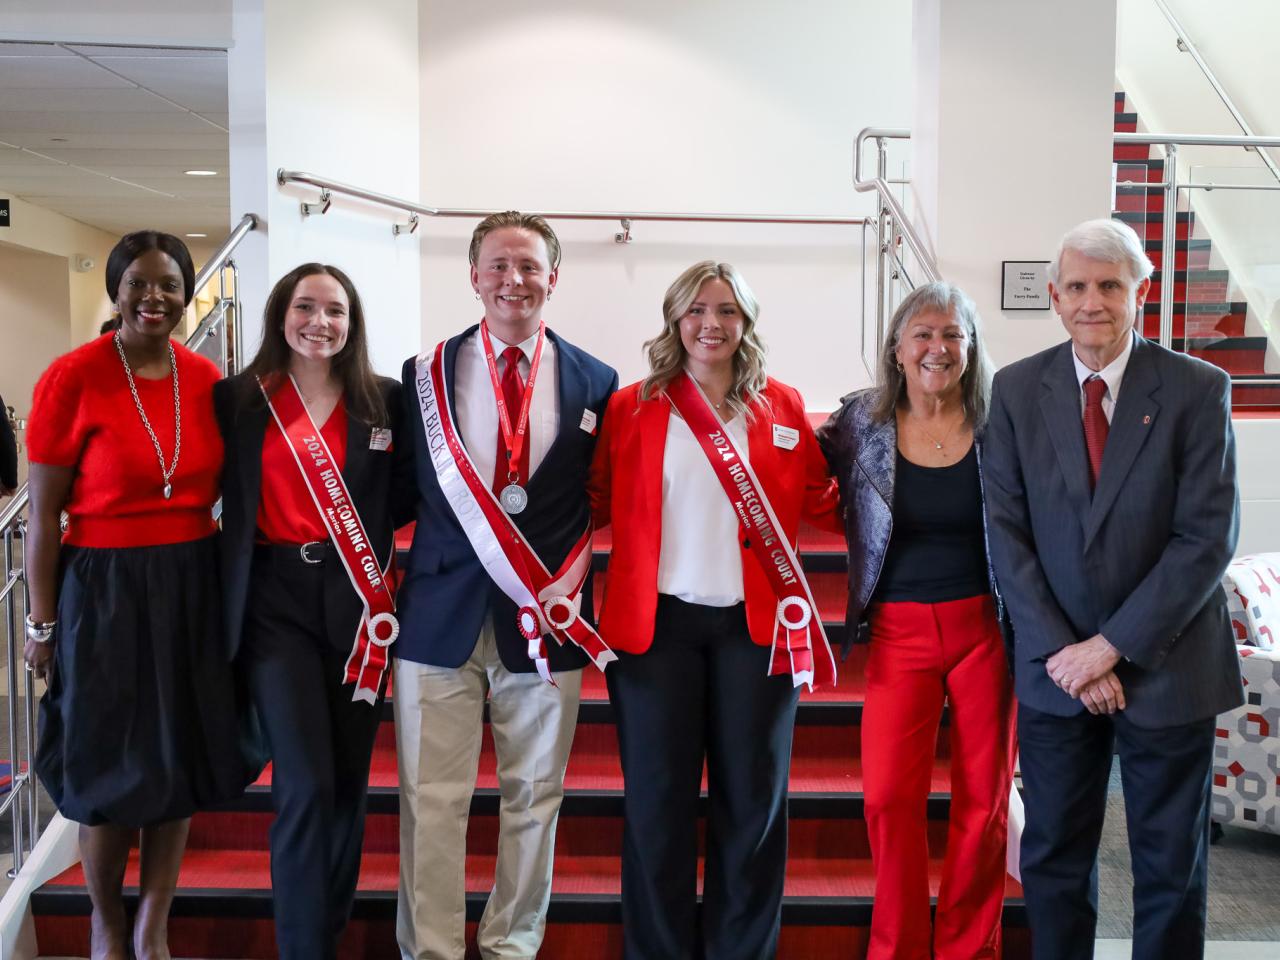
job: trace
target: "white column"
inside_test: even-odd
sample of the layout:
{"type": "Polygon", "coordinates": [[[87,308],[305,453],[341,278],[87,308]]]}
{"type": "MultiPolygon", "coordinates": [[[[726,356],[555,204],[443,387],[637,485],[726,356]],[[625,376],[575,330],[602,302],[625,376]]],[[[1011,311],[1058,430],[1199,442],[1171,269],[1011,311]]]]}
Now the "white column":
{"type": "Polygon", "coordinates": [[[988,344],[1001,365],[1065,339],[1065,333],[1053,311],[1018,312],[1001,310],[1001,261],[1051,259],[1061,235],[1078,221],[1109,215],[1115,70],[1116,0],[1081,0],[1068,6],[1019,0],[913,0],[914,98],[911,169],[914,213],[936,255],[942,277],[958,284],[974,298],[986,323],[988,344]]]}
{"type": "Polygon", "coordinates": [[[260,340],[262,306],[274,281],[300,263],[314,260],[338,266],[351,276],[362,299],[369,325],[371,358],[378,372],[396,377],[403,359],[420,349],[420,253],[416,236],[392,237],[393,214],[338,199],[326,216],[302,217],[300,201],[316,199],[317,190],[278,187],[277,168],[303,170],[390,195],[416,199],[419,188],[419,133],[418,6],[416,0],[269,0],[233,0],[234,45],[228,56],[231,172],[231,223],[250,211],[265,218],[265,230],[252,232],[237,252],[245,311],[245,347],[251,356],[260,340]]]}

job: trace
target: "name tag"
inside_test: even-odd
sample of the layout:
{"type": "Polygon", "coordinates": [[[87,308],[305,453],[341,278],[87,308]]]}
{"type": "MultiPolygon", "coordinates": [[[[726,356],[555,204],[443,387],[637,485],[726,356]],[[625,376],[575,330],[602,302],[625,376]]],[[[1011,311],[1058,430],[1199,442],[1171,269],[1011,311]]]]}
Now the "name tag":
{"type": "Polygon", "coordinates": [[[390,448],[392,440],[392,430],[384,428],[373,428],[371,431],[369,449],[377,451],[385,451],[390,448]]]}
{"type": "Polygon", "coordinates": [[[592,435],[595,435],[598,418],[596,413],[589,409],[584,409],[580,423],[580,429],[592,435]]]}
{"type": "Polygon", "coordinates": [[[794,449],[798,444],[800,437],[798,429],[783,426],[778,424],[773,424],[773,442],[775,446],[788,450],[794,449]]]}

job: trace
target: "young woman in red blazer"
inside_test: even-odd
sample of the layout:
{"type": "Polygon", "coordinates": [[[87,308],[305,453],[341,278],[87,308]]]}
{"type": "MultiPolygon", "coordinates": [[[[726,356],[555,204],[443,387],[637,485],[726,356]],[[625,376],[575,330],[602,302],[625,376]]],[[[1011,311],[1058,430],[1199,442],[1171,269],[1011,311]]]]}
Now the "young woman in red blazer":
{"type": "MultiPolygon", "coordinates": [[[[613,526],[613,544],[599,632],[620,658],[607,672],[626,786],[622,886],[625,958],[768,958],[776,954],[786,860],[786,793],[793,723],[803,671],[787,665],[785,642],[777,649],[780,596],[750,540],[763,528],[743,525],[696,431],[703,419],[733,439],[724,459],[741,458],[772,510],[767,516],[793,551],[801,518],[839,531],[836,491],[797,392],[765,375],[763,345],[755,332],[758,304],[733,266],[704,261],[686,270],[666,292],[663,333],[646,345],[651,372],[645,380],[616,391],[608,406],[592,469],[591,492],[596,524],[613,526]],[[701,937],[696,914],[698,799],[706,761],[708,798],[701,937]],[[690,422],[679,410],[698,413],[690,422]]],[[[834,664],[813,610],[810,651],[820,679],[833,679],[834,664]]]]}

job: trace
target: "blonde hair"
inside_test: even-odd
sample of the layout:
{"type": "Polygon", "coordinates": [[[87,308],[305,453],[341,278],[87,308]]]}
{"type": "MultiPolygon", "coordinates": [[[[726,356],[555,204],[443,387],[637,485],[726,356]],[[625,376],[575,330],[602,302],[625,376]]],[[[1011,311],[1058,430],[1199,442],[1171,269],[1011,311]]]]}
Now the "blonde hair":
{"type": "Polygon", "coordinates": [[[759,400],[767,379],[765,368],[765,346],[755,330],[759,309],[755,296],[739,272],[731,264],[705,260],[688,267],[668,288],[663,301],[664,328],[660,334],[644,344],[651,371],[641,386],[641,398],[646,400],[666,387],[685,367],[687,353],[681,339],[679,324],[692,305],[703,285],[710,280],[721,279],[729,285],[743,317],[742,338],[733,357],[734,380],[725,399],[733,413],[752,417],[751,407],[759,400]]]}
{"type": "Polygon", "coordinates": [[[489,215],[474,228],[468,251],[469,261],[473,267],[477,264],[481,245],[485,236],[498,229],[509,228],[528,230],[541,236],[546,246],[551,269],[557,269],[561,259],[561,247],[555,232],[544,218],[535,214],[527,214],[516,211],[506,211],[489,215]]]}

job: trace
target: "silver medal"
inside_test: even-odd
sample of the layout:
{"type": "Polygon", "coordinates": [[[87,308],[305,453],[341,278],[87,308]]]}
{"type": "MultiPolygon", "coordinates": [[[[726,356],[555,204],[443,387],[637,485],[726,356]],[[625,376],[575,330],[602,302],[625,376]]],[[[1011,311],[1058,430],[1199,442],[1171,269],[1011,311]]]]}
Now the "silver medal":
{"type": "Polygon", "coordinates": [[[504,487],[499,496],[500,504],[507,513],[513,515],[521,513],[526,507],[528,503],[528,495],[524,488],[517,484],[511,483],[504,487]]]}

